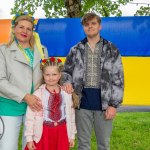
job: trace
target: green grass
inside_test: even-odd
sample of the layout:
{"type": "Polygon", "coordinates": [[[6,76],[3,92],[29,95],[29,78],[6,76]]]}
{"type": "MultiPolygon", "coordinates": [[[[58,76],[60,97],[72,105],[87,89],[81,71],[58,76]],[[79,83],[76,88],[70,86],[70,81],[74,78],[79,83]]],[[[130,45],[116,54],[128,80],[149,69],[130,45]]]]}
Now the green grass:
{"type": "MultiPolygon", "coordinates": [[[[113,130],[111,138],[110,147],[111,150],[150,150],[150,112],[125,112],[123,113],[118,113],[113,123],[113,130]]],[[[96,147],[96,140],[93,131],[91,141],[91,150],[97,150],[96,147]]],[[[74,148],[70,150],[77,150],[77,140],[74,148]]],[[[20,137],[19,144],[19,150],[21,150],[21,139],[20,137]]],[[[21,137],[21,134],[20,135],[21,137]]]]}
{"type": "Polygon", "coordinates": [[[137,112],[133,113],[129,112],[131,113],[118,113],[116,118],[114,121],[114,126],[112,135],[111,140],[111,150],[150,150],[150,112],[137,112]]]}

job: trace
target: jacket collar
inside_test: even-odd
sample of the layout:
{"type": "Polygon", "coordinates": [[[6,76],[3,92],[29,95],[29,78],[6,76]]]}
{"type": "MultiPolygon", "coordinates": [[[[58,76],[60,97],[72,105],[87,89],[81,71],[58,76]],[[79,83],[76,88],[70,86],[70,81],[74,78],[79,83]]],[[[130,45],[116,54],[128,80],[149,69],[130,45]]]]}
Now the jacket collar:
{"type": "Polygon", "coordinates": [[[84,44],[88,42],[87,37],[82,40],[81,41],[82,44],[84,44]]]}
{"type": "Polygon", "coordinates": [[[45,89],[46,88],[46,84],[42,84],[39,88],[40,89],[45,89]]]}
{"type": "MultiPolygon", "coordinates": [[[[87,37],[82,40],[81,41],[82,44],[86,44],[88,42],[87,37]]],[[[100,35],[100,39],[99,43],[101,40],[102,39],[103,39],[100,35]]]]}

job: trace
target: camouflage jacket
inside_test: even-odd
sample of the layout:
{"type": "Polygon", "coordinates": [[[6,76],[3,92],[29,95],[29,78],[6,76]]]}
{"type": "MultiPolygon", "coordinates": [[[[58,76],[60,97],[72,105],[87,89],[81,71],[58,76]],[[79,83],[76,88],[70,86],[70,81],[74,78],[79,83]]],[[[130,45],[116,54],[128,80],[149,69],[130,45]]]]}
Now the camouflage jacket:
{"type": "MultiPolygon", "coordinates": [[[[124,79],[123,68],[121,59],[121,55],[119,53],[118,49],[110,42],[100,37],[100,38],[102,45],[100,61],[100,86],[102,105],[102,110],[106,110],[108,106],[112,106],[116,108],[122,103],[123,96],[124,90],[124,79]]],[[[81,99],[81,93],[84,83],[84,76],[86,64],[85,49],[85,44],[87,41],[86,37],[85,39],[81,41],[71,48],[71,49],[67,57],[66,56],[66,61],[64,65],[63,75],[62,80],[63,83],[69,82],[72,84],[75,91],[79,96],[81,99]]]]}

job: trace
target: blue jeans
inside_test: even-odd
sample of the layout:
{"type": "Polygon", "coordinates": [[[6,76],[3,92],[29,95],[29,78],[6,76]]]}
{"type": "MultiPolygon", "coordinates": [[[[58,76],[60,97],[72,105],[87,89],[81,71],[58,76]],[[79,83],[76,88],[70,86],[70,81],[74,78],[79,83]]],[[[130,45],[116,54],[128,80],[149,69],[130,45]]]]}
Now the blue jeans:
{"type": "MultiPolygon", "coordinates": [[[[20,129],[25,117],[23,116],[1,116],[2,120],[3,118],[4,126],[4,133],[2,139],[0,141],[0,150],[18,150],[18,141],[20,129]]],[[[25,139],[24,137],[22,141],[23,147],[25,146],[25,139]]]]}

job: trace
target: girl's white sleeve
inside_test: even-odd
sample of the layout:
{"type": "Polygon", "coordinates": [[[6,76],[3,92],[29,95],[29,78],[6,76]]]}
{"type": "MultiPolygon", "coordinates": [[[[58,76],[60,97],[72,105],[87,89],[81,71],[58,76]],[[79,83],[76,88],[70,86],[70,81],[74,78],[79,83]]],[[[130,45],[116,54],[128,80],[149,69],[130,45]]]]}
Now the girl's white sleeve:
{"type": "Polygon", "coordinates": [[[25,122],[25,133],[26,141],[28,142],[33,141],[34,127],[35,112],[32,111],[29,106],[27,108],[25,122]]]}
{"type": "Polygon", "coordinates": [[[77,133],[75,119],[75,110],[73,106],[72,95],[71,96],[71,128],[72,130],[71,139],[75,139],[75,134],[77,133]]]}

